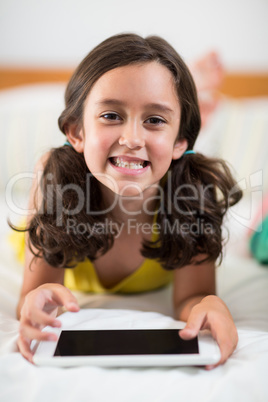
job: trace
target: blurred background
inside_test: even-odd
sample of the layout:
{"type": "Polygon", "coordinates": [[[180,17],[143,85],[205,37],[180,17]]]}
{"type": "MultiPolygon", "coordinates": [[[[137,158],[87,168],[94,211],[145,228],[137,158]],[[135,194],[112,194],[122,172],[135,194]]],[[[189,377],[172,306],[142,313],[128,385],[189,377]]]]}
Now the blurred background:
{"type": "Polygon", "coordinates": [[[186,60],[192,60],[210,50],[217,50],[220,54],[227,70],[235,71],[268,71],[268,26],[267,22],[268,12],[268,0],[164,0],[137,0],[133,1],[117,0],[0,0],[0,64],[4,66],[75,67],[93,46],[109,36],[124,31],[133,32],[143,35],[156,34],[161,35],[171,43],[186,60]]]}

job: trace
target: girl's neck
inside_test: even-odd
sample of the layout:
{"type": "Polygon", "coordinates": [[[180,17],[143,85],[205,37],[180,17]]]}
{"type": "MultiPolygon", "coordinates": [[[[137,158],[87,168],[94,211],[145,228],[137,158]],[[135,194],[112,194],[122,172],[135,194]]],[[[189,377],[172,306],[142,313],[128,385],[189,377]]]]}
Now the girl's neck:
{"type": "Polygon", "coordinates": [[[158,193],[156,187],[150,187],[143,192],[139,195],[134,197],[124,197],[116,194],[110,190],[106,188],[103,192],[104,203],[106,209],[111,209],[108,207],[113,206],[108,214],[112,219],[116,221],[125,222],[130,219],[134,219],[139,222],[152,222],[155,211],[157,205],[158,197],[158,193]]]}

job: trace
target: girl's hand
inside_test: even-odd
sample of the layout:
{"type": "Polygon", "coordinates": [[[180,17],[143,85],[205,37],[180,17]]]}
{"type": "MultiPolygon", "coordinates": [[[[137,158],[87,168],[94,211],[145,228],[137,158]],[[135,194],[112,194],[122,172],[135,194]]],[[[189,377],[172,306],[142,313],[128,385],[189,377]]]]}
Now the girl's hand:
{"type": "Polygon", "coordinates": [[[231,315],[225,303],[219,298],[217,296],[211,295],[206,297],[193,307],[187,321],[185,328],[179,332],[182,339],[187,340],[197,336],[199,331],[203,329],[209,329],[211,332],[213,337],[218,343],[221,353],[221,359],[217,364],[206,366],[206,369],[212,369],[225,362],[235,349],[238,341],[238,336],[236,328],[231,315]]]}
{"type": "Polygon", "coordinates": [[[56,319],[58,308],[64,306],[68,311],[75,312],[79,311],[79,307],[76,299],[72,294],[69,289],[59,284],[52,283],[42,285],[28,293],[25,298],[21,311],[18,344],[19,349],[22,355],[32,363],[33,354],[30,348],[32,340],[42,341],[47,340],[57,340],[57,335],[52,333],[40,331],[46,326],[61,327],[61,322],[56,319]]]}

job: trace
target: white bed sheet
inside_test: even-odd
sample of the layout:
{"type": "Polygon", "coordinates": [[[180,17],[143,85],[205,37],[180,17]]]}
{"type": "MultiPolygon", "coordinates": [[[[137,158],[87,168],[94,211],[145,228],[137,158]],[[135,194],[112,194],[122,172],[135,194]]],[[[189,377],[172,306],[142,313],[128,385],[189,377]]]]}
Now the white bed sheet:
{"type": "MultiPolygon", "coordinates": [[[[5,222],[8,210],[3,196],[0,200],[0,333],[0,401],[7,401],[107,401],[198,401],[223,401],[264,402],[268,400],[267,374],[268,370],[268,269],[259,265],[249,257],[228,253],[221,267],[217,269],[218,294],[228,305],[238,329],[239,341],[237,349],[225,364],[211,371],[196,367],[162,368],[109,368],[85,367],[64,369],[60,368],[37,367],[27,362],[17,351],[16,342],[18,331],[18,322],[15,317],[15,310],[22,278],[22,267],[15,261],[13,253],[6,240],[7,226],[5,222]]],[[[74,314],[67,313],[61,316],[64,323],[72,320],[73,325],[86,325],[90,321],[107,328],[117,328],[168,327],[173,322],[171,298],[172,287],[150,293],[134,296],[76,294],[82,309],[80,313],[74,314]]]]}

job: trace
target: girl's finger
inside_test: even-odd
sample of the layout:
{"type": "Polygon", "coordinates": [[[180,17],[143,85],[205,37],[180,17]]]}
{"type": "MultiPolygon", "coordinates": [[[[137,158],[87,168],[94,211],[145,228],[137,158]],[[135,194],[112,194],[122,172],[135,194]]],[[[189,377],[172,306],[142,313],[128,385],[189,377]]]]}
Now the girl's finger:
{"type": "Polygon", "coordinates": [[[185,340],[191,339],[196,336],[198,335],[198,333],[203,327],[206,320],[206,311],[202,309],[199,308],[199,305],[195,305],[192,309],[190,314],[188,318],[186,326],[181,330],[179,332],[180,337],[185,340]]]}
{"type": "Polygon", "coordinates": [[[17,344],[20,351],[24,358],[28,360],[29,362],[33,363],[33,354],[30,348],[31,341],[27,340],[21,336],[20,335],[17,341],[17,344]]]}
{"type": "Polygon", "coordinates": [[[55,333],[43,332],[41,330],[30,325],[22,325],[19,330],[20,336],[25,339],[41,341],[55,341],[59,338],[58,337],[55,333]]]}
{"type": "Polygon", "coordinates": [[[236,328],[234,325],[229,325],[222,321],[216,322],[212,330],[212,336],[214,337],[218,344],[220,349],[221,354],[221,358],[219,362],[216,364],[208,367],[208,369],[214,368],[225,362],[228,358],[234,351],[236,348],[238,340],[238,336],[236,328]]]}
{"type": "Polygon", "coordinates": [[[45,294],[46,294],[48,299],[52,300],[59,306],[64,306],[68,311],[72,311],[75,312],[79,311],[79,306],[77,301],[75,297],[71,292],[71,291],[62,285],[56,284],[55,284],[49,289],[44,289],[45,294]]]}
{"type": "Polygon", "coordinates": [[[24,310],[21,319],[21,323],[24,325],[30,324],[32,326],[40,326],[45,327],[43,326],[60,327],[61,325],[61,321],[57,320],[57,319],[36,307],[32,307],[31,309],[27,311],[27,314],[24,310]]]}

